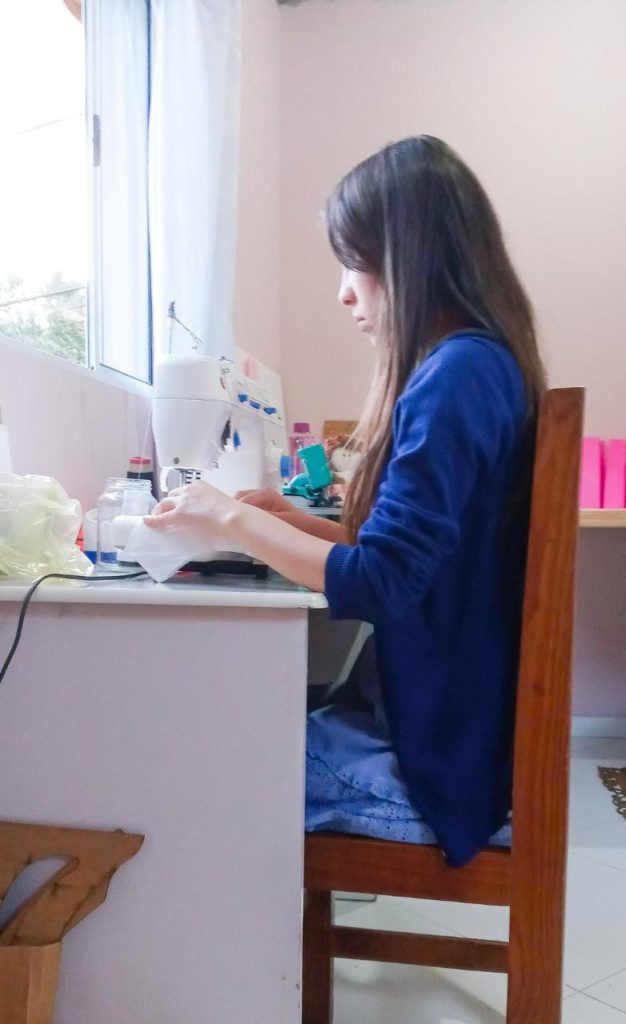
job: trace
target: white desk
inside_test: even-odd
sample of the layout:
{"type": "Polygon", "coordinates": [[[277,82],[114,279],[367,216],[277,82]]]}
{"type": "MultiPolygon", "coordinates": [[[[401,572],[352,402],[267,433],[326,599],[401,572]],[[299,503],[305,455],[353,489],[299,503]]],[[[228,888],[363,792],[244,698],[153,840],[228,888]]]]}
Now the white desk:
{"type": "MultiPolygon", "coordinates": [[[[56,1024],[300,1024],[301,891],[304,743],[308,610],[326,606],[325,598],[283,582],[217,585],[185,579],[160,586],[149,582],[43,585],[29,608],[21,643],[0,691],[0,819],[144,832],[144,848],[114,877],[106,902],[64,939],[56,1024]]],[[[24,588],[0,582],[0,659],[8,652],[24,588]]]]}

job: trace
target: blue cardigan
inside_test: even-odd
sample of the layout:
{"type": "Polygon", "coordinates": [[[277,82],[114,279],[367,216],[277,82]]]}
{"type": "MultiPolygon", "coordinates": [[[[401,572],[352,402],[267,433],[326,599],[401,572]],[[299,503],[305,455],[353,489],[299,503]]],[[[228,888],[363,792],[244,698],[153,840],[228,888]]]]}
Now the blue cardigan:
{"type": "Polygon", "coordinates": [[[391,734],[399,764],[414,805],[434,831],[450,864],[458,867],[472,858],[504,823],[510,808],[513,716],[526,530],[524,512],[508,515],[511,491],[519,486],[525,465],[525,393],[521,373],[513,355],[496,339],[481,331],[462,331],[443,340],[411,376],[394,409],[391,454],[383,472],[371,513],[359,532],[356,545],[333,545],[327,560],[325,586],[331,617],[363,620],[373,624],[382,690],[391,734]]]}

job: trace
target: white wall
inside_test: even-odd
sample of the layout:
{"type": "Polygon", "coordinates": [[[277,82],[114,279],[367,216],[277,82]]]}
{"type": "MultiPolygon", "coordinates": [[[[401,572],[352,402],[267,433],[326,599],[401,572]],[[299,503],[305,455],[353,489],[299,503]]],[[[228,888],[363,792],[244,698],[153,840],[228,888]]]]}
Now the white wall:
{"type": "Polygon", "coordinates": [[[130,456],[150,451],[148,429],[149,403],[146,399],[97,381],[87,372],[68,367],[58,358],[43,355],[0,338],[0,403],[3,419],[9,429],[13,468],[19,474],[41,474],[57,478],[70,496],[80,499],[83,510],[93,507],[107,476],[125,476],[130,456]]]}

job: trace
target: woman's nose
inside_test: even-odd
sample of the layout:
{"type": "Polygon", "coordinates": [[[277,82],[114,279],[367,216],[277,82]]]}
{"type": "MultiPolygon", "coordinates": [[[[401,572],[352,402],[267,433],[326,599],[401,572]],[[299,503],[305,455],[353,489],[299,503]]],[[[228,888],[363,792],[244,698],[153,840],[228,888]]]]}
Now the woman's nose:
{"type": "Polygon", "coordinates": [[[342,278],[338,294],[338,301],[342,304],[348,306],[354,304],[356,298],[354,291],[348,281],[343,276],[342,278]]]}

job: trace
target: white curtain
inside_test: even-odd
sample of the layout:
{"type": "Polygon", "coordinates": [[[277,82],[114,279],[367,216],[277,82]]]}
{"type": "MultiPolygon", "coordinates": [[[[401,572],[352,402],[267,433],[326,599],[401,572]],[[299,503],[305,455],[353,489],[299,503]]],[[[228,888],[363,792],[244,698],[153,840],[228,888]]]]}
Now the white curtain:
{"type": "MultiPolygon", "coordinates": [[[[151,0],[151,104],[149,126],[149,187],[154,347],[157,356],[170,350],[170,323],[167,319],[168,306],[175,301],[176,316],[202,341],[202,349],[210,355],[233,357],[234,343],[232,322],[236,237],[240,79],[240,0],[151,0]]],[[[191,336],[174,323],[172,351],[183,351],[193,344],[191,336]]]]}
{"type": "Polygon", "coordinates": [[[90,0],[85,6],[87,36],[89,129],[101,138],[93,181],[94,218],[93,223],[95,261],[90,292],[90,332],[96,341],[94,354],[102,365],[144,381],[150,380],[149,329],[149,283],[147,177],[148,117],[148,20],[146,3],[141,0],[90,0]],[[97,117],[100,131],[95,133],[92,115],[97,117]]]}

